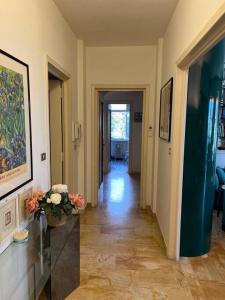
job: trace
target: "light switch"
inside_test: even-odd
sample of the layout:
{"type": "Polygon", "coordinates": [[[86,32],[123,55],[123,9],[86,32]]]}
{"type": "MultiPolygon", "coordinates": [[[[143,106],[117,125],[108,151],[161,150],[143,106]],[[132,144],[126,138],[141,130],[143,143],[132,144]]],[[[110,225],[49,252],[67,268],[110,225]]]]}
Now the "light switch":
{"type": "Polygon", "coordinates": [[[154,127],[150,126],[148,128],[148,137],[152,137],[153,135],[153,128],[154,127]]]}
{"type": "Polygon", "coordinates": [[[41,161],[45,161],[46,159],[46,153],[41,153],[41,161]]]}

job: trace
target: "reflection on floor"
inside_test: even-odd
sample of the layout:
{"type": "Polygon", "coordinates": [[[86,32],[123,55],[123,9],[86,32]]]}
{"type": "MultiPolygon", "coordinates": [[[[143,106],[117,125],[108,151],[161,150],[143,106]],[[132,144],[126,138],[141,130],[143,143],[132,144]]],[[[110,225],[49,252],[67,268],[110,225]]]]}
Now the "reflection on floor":
{"type": "Polygon", "coordinates": [[[99,205],[102,209],[104,208],[110,215],[111,213],[115,214],[115,213],[123,215],[127,215],[132,208],[137,208],[139,203],[140,183],[140,175],[136,174],[131,176],[128,173],[128,166],[127,162],[121,161],[111,161],[110,166],[110,172],[104,177],[103,188],[103,192],[99,200],[99,205]]]}
{"type": "Polygon", "coordinates": [[[160,231],[155,218],[150,211],[144,211],[138,208],[139,194],[139,178],[135,176],[129,176],[125,167],[121,165],[118,169],[113,165],[111,171],[105,178],[104,192],[101,207],[94,209],[89,209],[81,218],[81,286],[66,299],[90,300],[101,299],[123,300],[130,299],[140,300],[145,299],[166,300],[220,300],[225,299],[225,234],[219,229],[221,224],[215,215],[214,234],[211,251],[208,257],[204,258],[184,259],[178,262],[167,259],[165,249],[160,231]]]}

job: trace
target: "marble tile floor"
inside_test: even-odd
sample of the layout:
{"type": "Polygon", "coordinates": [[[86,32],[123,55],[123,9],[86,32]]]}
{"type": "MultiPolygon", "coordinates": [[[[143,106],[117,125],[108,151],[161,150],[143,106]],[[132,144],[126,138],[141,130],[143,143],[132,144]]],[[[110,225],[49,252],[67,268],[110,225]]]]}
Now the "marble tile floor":
{"type": "Polygon", "coordinates": [[[138,208],[139,194],[139,176],[128,176],[126,164],[118,164],[111,167],[111,172],[105,177],[103,197],[98,208],[94,209],[89,209],[81,217],[81,285],[66,300],[93,300],[97,299],[116,300],[143,300],[225,300],[225,235],[220,228],[220,222],[216,216],[213,231],[212,249],[206,258],[183,259],[178,262],[167,259],[163,240],[155,216],[148,210],[144,211],[138,208]]]}

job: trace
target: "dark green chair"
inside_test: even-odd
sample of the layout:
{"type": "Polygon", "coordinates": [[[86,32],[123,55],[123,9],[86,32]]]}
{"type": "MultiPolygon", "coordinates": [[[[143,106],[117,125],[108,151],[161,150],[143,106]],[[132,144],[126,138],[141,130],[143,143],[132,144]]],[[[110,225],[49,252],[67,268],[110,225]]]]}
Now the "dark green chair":
{"type": "Polygon", "coordinates": [[[216,194],[215,201],[215,206],[217,210],[217,216],[219,216],[220,209],[221,210],[223,210],[222,223],[222,228],[225,232],[225,171],[223,168],[217,167],[216,170],[216,175],[217,175],[215,179],[216,194]]]}
{"type": "Polygon", "coordinates": [[[222,209],[222,200],[223,202],[222,195],[222,190],[220,182],[218,176],[217,172],[216,171],[215,180],[215,197],[214,208],[217,212],[217,216],[219,216],[219,213],[222,209]]]}

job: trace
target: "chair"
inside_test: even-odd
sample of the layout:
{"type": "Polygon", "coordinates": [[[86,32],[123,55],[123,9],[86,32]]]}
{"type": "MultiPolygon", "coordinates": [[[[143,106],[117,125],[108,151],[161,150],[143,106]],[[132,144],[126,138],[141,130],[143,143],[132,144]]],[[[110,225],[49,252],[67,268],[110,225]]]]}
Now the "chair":
{"type": "Polygon", "coordinates": [[[219,216],[220,210],[222,210],[222,203],[223,199],[222,197],[223,191],[221,187],[217,173],[216,172],[215,179],[215,197],[214,208],[217,212],[217,216],[219,216]]]}
{"type": "Polygon", "coordinates": [[[225,191],[224,193],[225,187],[225,170],[219,167],[216,168],[215,186],[216,190],[215,199],[215,207],[217,210],[217,216],[219,216],[220,209],[221,210],[223,210],[222,224],[222,228],[224,232],[225,230],[225,191]]]}

